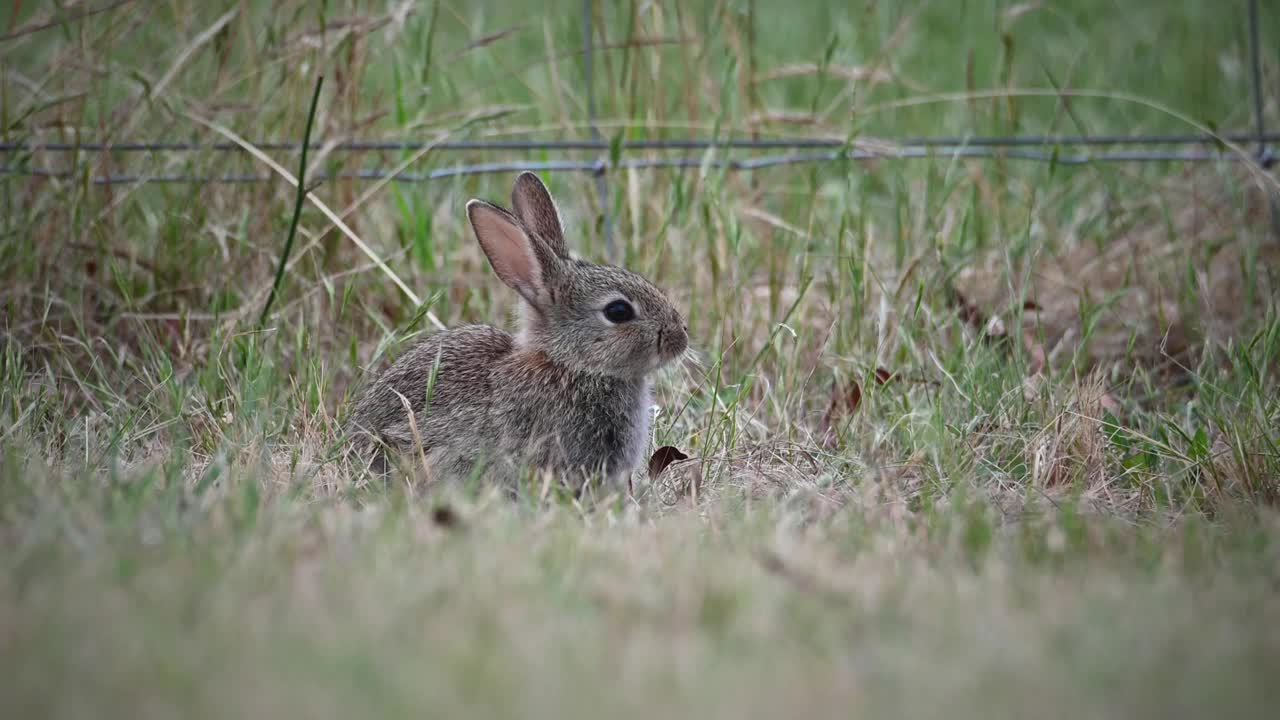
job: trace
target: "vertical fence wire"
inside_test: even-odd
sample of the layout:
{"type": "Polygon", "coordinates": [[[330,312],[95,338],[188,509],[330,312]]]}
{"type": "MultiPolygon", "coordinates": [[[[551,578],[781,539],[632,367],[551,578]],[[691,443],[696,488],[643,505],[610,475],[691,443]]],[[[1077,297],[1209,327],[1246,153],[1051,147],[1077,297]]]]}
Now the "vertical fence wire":
{"type": "MultiPolygon", "coordinates": [[[[1265,169],[1273,165],[1275,158],[1268,145],[1266,135],[1263,87],[1260,53],[1260,35],[1258,11],[1258,0],[1248,0],[1249,47],[1255,132],[1257,140],[1256,159],[1260,166],[1265,169]]],[[[1272,231],[1276,239],[1280,242],[1280,201],[1275,192],[1269,190],[1266,194],[1270,210],[1272,231]]]]}
{"type": "Polygon", "coordinates": [[[1258,0],[1248,0],[1249,48],[1251,68],[1252,94],[1255,130],[1257,137],[1257,151],[1259,161],[1265,165],[1270,164],[1271,160],[1268,146],[1265,139],[1266,134],[1260,53],[1260,36],[1258,12],[1258,0]]]}
{"type": "MultiPolygon", "coordinates": [[[[583,56],[589,129],[593,142],[600,143],[601,139],[596,122],[595,95],[593,77],[593,15],[592,0],[583,0],[582,7],[583,56]]],[[[599,157],[592,170],[601,211],[602,227],[606,257],[611,261],[617,261],[614,252],[610,214],[611,203],[607,177],[607,160],[603,157],[599,157]]]]}

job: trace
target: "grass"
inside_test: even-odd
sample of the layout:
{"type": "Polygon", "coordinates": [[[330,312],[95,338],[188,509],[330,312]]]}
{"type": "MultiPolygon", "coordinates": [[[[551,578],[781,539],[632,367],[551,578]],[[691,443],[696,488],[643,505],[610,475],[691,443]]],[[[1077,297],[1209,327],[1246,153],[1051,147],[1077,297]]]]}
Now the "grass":
{"type": "MultiPolygon", "coordinates": [[[[0,177],[0,708],[6,716],[489,715],[522,716],[1263,716],[1276,701],[1280,471],[1280,324],[1272,177],[1247,173],[1240,163],[1065,165],[951,158],[785,166],[750,172],[641,170],[610,173],[604,208],[589,174],[543,174],[565,211],[575,252],[603,259],[606,208],[619,261],[656,279],[685,309],[702,364],[675,368],[659,382],[654,446],[675,445],[691,456],[636,489],[578,501],[534,488],[512,501],[478,488],[374,487],[331,459],[349,393],[438,319],[505,323],[514,298],[495,281],[461,219],[467,197],[505,198],[512,173],[405,184],[328,180],[314,191],[423,303],[416,304],[314,206],[302,207],[290,183],[93,185],[105,174],[269,174],[262,162],[240,151],[70,153],[29,150],[0,153],[6,168],[74,169],[70,178],[0,177]],[[295,239],[266,325],[258,325],[289,237],[295,239]]],[[[928,134],[1189,132],[1250,127],[1244,9],[1183,0],[1127,3],[771,3],[596,3],[595,103],[604,138],[818,136],[860,141],[928,134]]],[[[506,0],[471,3],[134,3],[27,32],[87,7],[5,3],[0,21],[0,141],[226,140],[212,125],[257,142],[302,136],[318,74],[325,78],[312,133],[317,139],[588,137],[579,2],[552,3],[535,16],[506,0]]],[[[345,154],[324,147],[307,158],[308,175],[408,164],[415,173],[459,163],[561,158],[493,151],[345,154]]],[[[1276,47],[1280,15],[1262,8],[1262,48],[1276,47]]],[[[1267,123],[1280,128],[1276,98],[1267,99],[1267,123]]],[[[1264,52],[1266,88],[1280,69],[1264,52]]]]}

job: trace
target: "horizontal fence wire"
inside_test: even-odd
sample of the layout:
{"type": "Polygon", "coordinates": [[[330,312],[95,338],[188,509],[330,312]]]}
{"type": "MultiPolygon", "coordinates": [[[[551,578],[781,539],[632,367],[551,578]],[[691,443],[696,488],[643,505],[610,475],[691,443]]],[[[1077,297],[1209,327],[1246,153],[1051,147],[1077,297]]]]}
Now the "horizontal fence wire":
{"type": "MultiPolygon", "coordinates": [[[[1052,153],[1017,151],[994,152],[983,148],[956,148],[943,153],[928,149],[912,149],[891,153],[866,152],[834,153],[803,154],[739,159],[660,158],[625,160],[613,166],[601,161],[565,161],[517,162],[464,165],[440,168],[424,173],[403,172],[396,174],[380,169],[311,174],[308,179],[315,183],[337,180],[390,180],[405,183],[418,183],[463,176],[527,171],[542,172],[578,171],[598,174],[609,169],[681,168],[685,169],[712,168],[741,171],[789,165],[827,163],[839,160],[862,161],[877,159],[912,159],[957,157],[966,158],[991,158],[999,156],[1014,160],[1053,162],[1063,165],[1081,165],[1103,162],[1206,162],[1252,160],[1248,157],[1230,153],[1176,152],[1161,153],[1121,152],[1090,155],[1056,155],[1052,153]]],[[[247,174],[214,176],[174,174],[89,176],[87,181],[95,185],[154,183],[185,183],[240,184],[270,182],[276,177],[270,174],[247,174]]],[[[0,166],[0,174],[42,178],[73,179],[81,177],[76,171],[35,169],[0,166]]]]}
{"type": "MultiPolygon", "coordinates": [[[[973,158],[993,158],[1074,165],[1116,162],[1236,162],[1253,158],[1221,149],[1221,141],[1211,136],[1114,136],[973,138],[965,144],[924,143],[883,149],[788,153],[737,158],[719,157],[708,153],[717,149],[774,147],[803,148],[846,147],[847,143],[802,139],[783,146],[782,141],[717,141],[707,140],[639,141],[623,147],[632,149],[665,147],[705,151],[697,157],[624,158],[615,164],[602,159],[460,164],[424,172],[393,172],[377,168],[311,175],[313,181],[390,179],[402,183],[417,183],[469,175],[527,171],[603,173],[613,169],[706,168],[745,171],[781,166],[849,161],[973,158]],[[1121,145],[1202,145],[1217,142],[1217,150],[1119,150],[1096,153],[1061,153],[1056,146],[1121,145]],[[1028,149],[1037,145],[1054,148],[1049,150],[1028,149]]],[[[273,174],[198,175],[175,173],[91,175],[86,180],[93,185],[153,183],[189,183],[240,184],[270,182],[273,174]]],[[[508,150],[603,149],[593,141],[499,141],[492,143],[475,141],[435,149],[470,150],[508,150]]],[[[75,149],[101,152],[122,147],[191,152],[202,150],[241,150],[237,145],[182,143],[152,144],[134,143],[112,146],[100,144],[82,145],[75,149]]],[[[53,170],[0,164],[0,174],[55,179],[83,179],[83,173],[74,169],[53,170]]],[[[401,150],[426,147],[425,143],[402,141],[364,141],[348,143],[350,150],[401,150]]],[[[1255,132],[1223,135],[1229,142],[1280,141],[1280,135],[1259,137],[1255,132]]],[[[300,143],[257,143],[261,149],[299,150],[300,143]]],[[[0,151],[15,152],[15,148],[0,147],[0,151]]],[[[53,150],[71,150],[58,146],[53,150]]]]}
{"type": "MultiPolygon", "coordinates": [[[[863,137],[859,139],[904,147],[1020,147],[1162,145],[1220,145],[1224,143],[1280,142],[1280,133],[1235,132],[1218,135],[1189,134],[1057,136],[1047,135],[1013,136],[951,136],[896,138],[863,137]]],[[[334,143],[329,152],[414,151],[432,147],[433,151],[591,151],[612,150],[613,144],[603,140],[577,139],[573,140],[482,140],[439,142],[408,140],[351,140],[334,143]]],[[[227,142],[203,143],[194,141],[122,142],[43,142],[9,141],[0,143],[0,153],[41,152],[108,152],[129,153],[152,152],[180,153],[193,152],[244,152],[239,144],[227,142]]],[[[617,144],[619,150],[709,150],[713,149],[760,150],[842,148],[851,144],[850,140],[831,138],[778,138],[774,139],[660,139],[623,141],[617,144]]],[[[262,141],[249,143],[264,151],[299,151],[301,143],[297,141],[262,141]]],[[[325,143],[310,144],[309,150],[323,150],[325,143]]]]}

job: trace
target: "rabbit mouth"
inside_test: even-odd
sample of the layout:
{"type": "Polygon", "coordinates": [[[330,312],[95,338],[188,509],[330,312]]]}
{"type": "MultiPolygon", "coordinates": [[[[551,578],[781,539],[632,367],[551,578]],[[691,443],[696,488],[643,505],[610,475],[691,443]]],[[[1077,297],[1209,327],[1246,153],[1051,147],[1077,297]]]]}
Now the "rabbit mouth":
{"type": "Polygon", "coordinates": [[[658,353],[665,362],[673,360],[685,353],[685,348],[689,346],[689,337],[684,331],[672,332],[664,332],[662,328],[658,328],[658,353]]]}
{"type": "Polygon", "coordinates": [[[662,366],[680,357],[687,348],[688,342],[686,333],[682,331],[672,333],[659,329],[657,337],[657,366],[662,366]]]}

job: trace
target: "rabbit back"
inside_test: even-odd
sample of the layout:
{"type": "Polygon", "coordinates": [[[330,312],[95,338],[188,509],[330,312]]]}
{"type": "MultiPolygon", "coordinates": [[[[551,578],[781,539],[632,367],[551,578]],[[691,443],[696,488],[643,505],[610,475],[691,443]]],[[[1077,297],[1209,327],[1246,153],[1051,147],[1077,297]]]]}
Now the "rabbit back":
{"type": "Polygon", "coordinates": [[[493,395],[492,370],[504,358],[511,354],[516,340],[508,333],[488,325],[468,325],[444,331],[425,338],[409,350],[362,392],[350,416],[347,431],[353,448],[381,469],[386,470],[386,451],[402,452],[414,449],[419,440],[434,465],[469,465],[469,453],[458,453],[459,448],[480,449],[490,442],[487,400],[493,395]],[[406,400],[415,420],[411,425],[405,405],[406,400]]]}
{"type": "Polygon", "coordinates": [[[543,351],[518,348],[514,336],[491,326],[473,325],[442,332],[420,341],[363,392],[352,413],[348,428],[354,446],[385,471],[387,450],[417,458],[418,441],[433,477],[464,480],[482,463],[488,479],[509,484],[523,467],[549,471],[573,486],[601,476],[616,480],[639,464],[648,440],[649,381],[577,372],[559,365],[543,351]],[[414,415],[411,424],[405,401],[414,415]]]}

